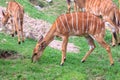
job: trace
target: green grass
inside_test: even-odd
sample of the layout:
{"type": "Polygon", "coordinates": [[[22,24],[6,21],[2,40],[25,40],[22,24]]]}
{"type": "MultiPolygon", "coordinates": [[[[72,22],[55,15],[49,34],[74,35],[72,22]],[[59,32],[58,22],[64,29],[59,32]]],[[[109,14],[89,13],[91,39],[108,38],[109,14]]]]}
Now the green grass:
{"type": "MultiPolygon", "coordinates": [[[[76,53],[67,53],[67,59],[64,65],[65,66],[60,66],[61,55],[61,51],[53,49],[49,47],[46,48],[42,56],[37,63],[31,63],[31,58],[33,49],[36,43],[36,41],[27,39],[24,41],[26,42],[19,45],[17,43],[17,38],[10,37],[9,35],[1,34],[0,35],[0,49],[3,50],[11,50],[16,52],[22,56],[22,58],[20,57],[16,59],[0,59],[0,80],[95,80],[98,78],[102,78],[99,80],[114,80],[112,79],[116,80],[120,79],[120,67],[119,69],[120,63],[120,53],[119,51],[120,47],[118,46],[111,48],[112,49],[112,53],[115,63],[115,65],[114,66],[110,66],[107,52],[99,45],[96,43],[97,48],[93,51],[93,52],[88,58],[85,63],[81,63],[80,61],[84,55],[87,50],[89,49],[85,39],[77,37],[72,38],[71,37],[69,41],[74,43],[74,44],[78,45],[80,49],[80,53],[74,54],[76,53]]],[[[105,37],[109,37],[110,40],[110,36],[109,35],[105,37]]]]}
{"type": "MultiPolygon", "coordinates": [[[[0,80],[119,80],[120,78],[120,51],[119,53],[120,48],[119,46],[113,47],[111,47],[111,49],[113,57],[115,64],[114,66],[110,66],[109,64],[109,60],[107,52],[97,43],[95,41],[95,43],[97,47],[87,59],[85,63],[81,63],[80,61],[85,54],[89,49],[89,47],[85,39],[84,38],[74,37],[75,38],[71,37],[69,40],[69,42],[73,42],[75,45],[79,46],[80,52],[76,54],[74,53],[67,53],[67,59],[63,67],[59,65],[61,60],[61,51],[53,49],[49,47],[46,48],[43,54],[37,63],[31,63],[31,60],[32,52],[36,44],[36,41],[30,39],[26,39],[25,41],[26,42],[19,45],[17,43],[17,37],[14,37],[14,38],[9,35],[6,35],[2,33],[0,33],[0,50],[14,51],[23,56],[16,59],[0,59],[0,80]]],[[[51,12],[46,11],[48,10],[46,10],[41,12],[32,7],[30,3],[25,0],[16,0],[19,1],[25,8],[25,12],[31,16],[35,18],[37,18],[45,20],[52,22],[62,11],[56,10],[54,10],[58,8],[50,9],[51,12]],[[53,14],[52,12],[54,12],[56,11],[59,13],[55,13],[53,14]],[[55,15],[54,17],[51,15],[55,15]]],[[[105,39],[109,45],[110,42],[111,36],[111,35],[108,31],[106,36],[105,39]]],[[[0,5],[5,6],[5,0],[0,0],[0,5]]],[[[65,10],[65,6],[62,7],[58,5],[58,6],[61,10],[63,7],[63,13],[65,10]]],[[[55,0],[59,3],[62,3],[62,1],[55,0]]],[[[62,5],[66,4],[64,3],[65,4],[60,4],[62,5]]]]}

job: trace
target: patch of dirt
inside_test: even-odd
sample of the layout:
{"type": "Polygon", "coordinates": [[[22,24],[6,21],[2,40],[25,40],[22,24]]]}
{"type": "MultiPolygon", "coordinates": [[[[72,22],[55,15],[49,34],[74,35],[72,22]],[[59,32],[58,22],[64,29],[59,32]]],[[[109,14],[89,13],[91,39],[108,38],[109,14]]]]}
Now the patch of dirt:
{"type": "Polygon", "coordinates": [[[0,58],[5,59],[15,59],[23,57],[17,53],[18,52],[12,51],[8,51],[0,50],[0,58]]]}
{"type": "MultiPolygon", "coordinates": [[[[56,49],[61,50],[62,45],[62,41],[54,40],[48,45],[51,47],[56,49]]],[[[78,47],[76,46],[72,43],[68,43],[67,48],[67,52],[71,52],[78,53],[79,51],[78,47]]]]}
{"type": "MultiPolygon", "coordinates": [[[[47,33],[51,26],[51,24],[45,21],[37,19],[34,19],[30,17],[26,14],[24,16],[24,21],[23,25],[24,33],[25,37],[28,38],[38,40],[41,35],[43,35],[43,36],[47,33]]],[[[8,24],[5,26],[7,27],[3,27],[1,22],[2,14],[2,10],[6,10],[5,9],[4,7],[0,7],[0,32],[3,32],[7,34],[11,34],[10,33],[12,29],[11,25],[10,25],[8,21],[8,24]]],[[[72,43],[68,43],[67,50],[67,52],[71,52],[78,53],[79,51],[80,50],[76,47],[78,46],[76,46],[72,43]]],[[[62,44],[61,46],[62,42],[63,41],[59,41],[55,40],[51,42],[49,46],[51,46],[53,48],[61,50],[62,44]]],[[[11,54],[6,54],[9,55],[11,54]]]]}

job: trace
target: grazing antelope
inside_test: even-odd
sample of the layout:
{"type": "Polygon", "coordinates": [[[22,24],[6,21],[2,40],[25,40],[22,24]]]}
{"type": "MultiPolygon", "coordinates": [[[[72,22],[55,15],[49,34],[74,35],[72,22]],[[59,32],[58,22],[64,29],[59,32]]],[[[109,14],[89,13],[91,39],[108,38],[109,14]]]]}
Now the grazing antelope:
{"type": "MultiPolygon", "coordinates": [[[[114,24],[117,30],[116,34],[117,32],[117,40],[116,42],[113,36],[112,38],[112,46],[115,46],[117,42],[119,44],[120,44],[119,37],[118,35],[119,33],[120,22],[120,18],[119,14],[120,16],[119,10],[115,4],[114,4],[112,0],[74,0],[74,4],[76,5],[75,11],[77,11],[77,6],[87,12],[89,12],[97,16],[102,16],[103,19],[112,24],[114,24]]],[[[68,12],[71,12],[69,10],[68,8],[68,12]]]]}
{"type": "Polygon", "coordinates": [[[105,48],[108,53],[110,61],[111,66],[112,65],[114,64],[112,56],[110,47],[104,40],[105,30],[105,26],[109,26],[110,27],[112,32],[115,34],[115,30],[117,30],[113,27],[114,26],[108,23],[110,22],[104,22],[99,18],[89,13],[83,12],[76,12],[74,13],[64,14],[58,17],[55,21],[50,29],[44,38],[42,37],[40,38],[33,51],[32,59],[32,63],[33,62],[37,61],[42,54],[44,50],[48,45],[52,40],[53,42],[54,37],[57,36],[61,37],[63,41],[62,46],[62,54],[61,65],[65,64],[64,63],[65,58],[66,60],[66,49],[68,41],[69,36],[84,36],[87,40],[90,47],[89,51],[88,51],[84,57],[83,57],[82,61],[83,63],[86,59],[94,49],[95,47],[94,40],[95,40],[104,48],[105,48]]]}
{"type": "Polygon", "coordinates": [[[18,44],[22,43],[21,42],[20,38],[22,35],[22,41],[24,42],[23,28],[23,24],[24,10],[22,6],[18,3],[14,1],[11,1],[10,3],[9,1],[6,9],[6,11],[2,11],[3,16],[2,21],[3,25],[5,25],[8,21],[10,19],[12,26],[12,34],[11,32],[12,36],[14,36],[14,33],[18,34],[18,44]]]}

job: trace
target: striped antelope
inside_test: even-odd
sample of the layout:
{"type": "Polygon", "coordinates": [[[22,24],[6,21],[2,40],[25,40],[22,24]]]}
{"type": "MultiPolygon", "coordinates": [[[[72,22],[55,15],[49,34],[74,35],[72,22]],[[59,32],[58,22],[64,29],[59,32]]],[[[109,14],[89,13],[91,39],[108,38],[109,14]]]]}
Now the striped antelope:
{"type": "Polygon", "coordinates": [[[108,53],[110,61],[111,66],[112,65],[114,64],[112,56],[110,47],[104,40],[105,30],[105,26],[108,26],[112,28],[112,32],[115,33],[115,28],[110,24],[108,23],[110,22],[103,22],[102,20],[95,16],[89,13],[83,12],[76,12],[74,13],[64,14],[58,17],[55,21],[50,29],[44,38],[42,37],[40,38],[33,51],[32,59],[32,63],[33,62],[37,61],[42,54],[44,50],[48,45],[52,40],[53,42],[54,37],[57,36],[61,37],[63,41],[62,46],[62,54],[61,65],[65,64],[64,63],[65,58],[66,60],[66,49],[68,41],[69,36],[84,36],[87,40],[90,47],[89,51],[88,51],[84,57],[83,57],[82,61],[83,63],[86,59],[94,49],[95,48],[94,39],[104,48],[105,48],[108,53]]]}
{"type": "MultiPolygon", "coordinates": [[[[91,13],[97,16],[102,16],[103,19],[112,24],[114,24],[117,30],[117,38],[118,38],[116,42],[114,38],[113,36],[112,38],[112,44],[113,46],[117,44],[116,43],[120,44],[119,38],[118,34],[119,34],[120,21],[120,17],[119,14],[120,16],[119,10],[115,4],[114,4],[112,0],[74,0],[74,4],[76,5],[75,11],[77,11],[77,6],[83,10],[91,13]]],[[[69,9],[68,10],[69,12],[69,9]]]]}
{"type": "Polygon", "coordinates": [[[10,3],[9,1],[6,9],[6,11],[2,11],[3,16],[2,21],[3,25],[7,25],[6,24],[10,18],[10,20],[12,25],[12,34],[11,32],[12,36],[14,36],[14,33],[18,34],[18,44],[22,43],[21,42],[20,37],[21,34],[23,43],[24,41],[23,28],[23,24],[24,10],[22,6],[18,3],[14,1],[11,1],[10,3]]]}

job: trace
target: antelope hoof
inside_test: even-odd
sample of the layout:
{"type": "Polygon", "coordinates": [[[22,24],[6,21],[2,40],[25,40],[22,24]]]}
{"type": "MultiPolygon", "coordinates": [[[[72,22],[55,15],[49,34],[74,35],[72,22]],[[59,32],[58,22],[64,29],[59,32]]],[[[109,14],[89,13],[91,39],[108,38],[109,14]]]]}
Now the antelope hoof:
{"type": "Polygon", "coordinates": [[[82,63],[86,62],[84,61],[86,60],[81,60],[82,63]]]}
{"type": "Polygon", "coordinates": [[[31,60],[31,63],[34,63],[37,62],[32,59],[31,60]]]}
{"type": "Polygon", "coordinates": [[[63,66],[64,64],[65,63],[61,63],[60,66],[63,66]]]}
{"type": "Polygon", "coordinates": [[[117,44],[120,45],[120,43],[117,44]]]}
{"type": "Polygon", "coordinates": [[[115,47],[115,43],[114,45],[111,46],[114,47],[115,47]]]}
{"type": "Polygon", "coordinates": [[[19,44],[21,44],[20,40],[18,43],[19,44]]]}
{"type": "Polygon", "coordinates": [[[114,63],[113,63],[111,64],[110,65],[110,66],[114,66],[114,63]]]}
{"type": "Polygon", "coordinates": [[[36,61],[32,59],[31,58],[31,63],[36,63],[38,61],[36,61]]]}
{"type": "Polygon", "coordinates": [[[34,63],[38,60],[36,60],[36,55],[38,54],[33,54],[31,60],[32,63],[34,63]]]}
{"type": "Polygon", "coordinates": [[[14,34],[10,34],[12,35],[13,38],[14,36],[14,34]]]}
{"type": "Polygon", "coordinates": [[[17,35],[17,31],[15,31],[16,36],[17,35]]]}
{"type": "Polygon", "coordinates": [[[66,61],[66,58],[63,60],[66,61]]]}
{"type": "Polygon", "coordinates": [[[21,41],[24,43],[24,40],[21,41]]]}

